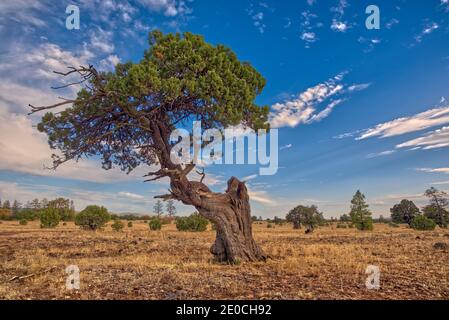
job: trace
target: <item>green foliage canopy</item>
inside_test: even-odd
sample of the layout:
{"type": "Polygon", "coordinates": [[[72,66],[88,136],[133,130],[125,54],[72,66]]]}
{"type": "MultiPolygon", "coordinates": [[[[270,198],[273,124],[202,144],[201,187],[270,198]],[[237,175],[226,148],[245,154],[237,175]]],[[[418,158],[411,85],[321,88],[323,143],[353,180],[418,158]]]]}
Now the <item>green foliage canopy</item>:
{"type": "Polygon", "coordinates": [[[196,212],[191,215],[187,217],[178,217],[176,220],[176,226],[177,230],[181,231],[200,232],[206,231],[209,221],[201,216],[200,214],[196,212]]]}
{"type": "MultiPolygon", "coordinates": [[[[67,73],[80,73],[87,84],[78,94],[74,101],[63,102],[58,105],[71,104],[72,106],[59,113],[47,112],[37,128],[48,135],[50,147],[61,150],[62,156],[54,155],[54,167],[68,160],[100,155],[102,159],[103,168],[109,169],[115,164],[125,171],[130,172],[140,164],[154,164],[162,149],[161,145],[153,145],[161,130],[165,133],[194,119],[202,121],[203,129],[224,127],[241,124],[254,129],[264,128],[268,130],[268,107],[257,106],[254,101],[265,85],[265,79],[248,63],[239,61],[235,53],[223,45],[212,45],[205,42],[202,36],[190,33],[178,34],[164,34],[159,31],[154,31],[149,34],[149,49],[145,51],[143,59],[137,63],[127,63],[117,65],[114,72],[99,73],[92,67],[73,70],[67,73]]],[[[33,112],[54,108],[54,106],[33,108],[33,112]]]]}
{"type": "Polygon", "coordinates": [[[104,227],[104,226],[111,218],[106,208],[98,206],[88,206],[82,211],[76,215],[75,220],[75,224],[81,227],[82,229],[95,231],[96,230],[104,227]]]}
{"type": "Polygon", "coordinates": [[[373,230],[373,221],[371,217],[371,213],[365,199],[365,195],[358,190],[351,201],[351,210],[349,214],[351,218],[352,222],[357,229],[362,230],[373,230]]]}
{"type": "Polygon", "coordinates": [[[45,208],[40,214],[40,224],[41,228],[54,228],[58,225],[60,221],[60,217],[57,209],[51,208],[45,208]]]}
{"type": "Polygon", "coordinates": [[[431,219],[423,215],[416,215],[418,216],[414,217],[410,224],[410,227],[416,230],[427,231],[431,231],[435,229],[436,227],[436,223],[431,219]]]}
{"type": "Polygon", "coordinates": [[[410,225],[412,220],[420,213],[420,211],[418,207],[412,201],[404,199],[398,204],[394,205],[394,207],[390,209],[392,221],[395,223],[406,223],[410,225]]]}

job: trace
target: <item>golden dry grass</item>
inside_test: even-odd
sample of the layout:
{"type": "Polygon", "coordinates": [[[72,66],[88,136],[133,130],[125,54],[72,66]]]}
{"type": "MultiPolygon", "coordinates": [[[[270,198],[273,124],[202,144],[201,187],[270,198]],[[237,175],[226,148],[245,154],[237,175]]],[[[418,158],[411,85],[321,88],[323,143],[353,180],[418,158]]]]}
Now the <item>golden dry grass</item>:
{"type": "Polygon", "coordinates": [[[362,232],[352,229],[337,229],[333,226],[320,228],[311,235],[306,235],[300,230],[294,230],[288,225],[268,229],[265,223],[254,225],[255,239],[272,258],[267,263],[253,263],[237,265],[225,265],[212,263],[209,248],[214,238],[214,232],[194,233],[177,232],[174,225],[164,226],[162,231],[149,231],[148,225],[141,222],[133,222],[134,226],[119,233],[111,231],[110,225],[102,232],[81,231],[71,223],[52,230],[41,230],[37,221],[23,226],[14,221],[0,223],[0,298],[5,299],[449,299],[449,250],[433,248],[435,243],[449,243],[449,231],[440,229],[433,232],[416,232],[405,227],[393,228],[386,225],[375,225],[375,232],[362,232]],[[81,289],[77,291],[67,290],[65,268],[69,265],[78,265],[81,273],[81,289]],[[368,290],[365,285],[367,265],[378,265],[381,271],[381,290],[368,290]],[[28,278],[11,280],[14,276],[34,275],[28,278]]]}

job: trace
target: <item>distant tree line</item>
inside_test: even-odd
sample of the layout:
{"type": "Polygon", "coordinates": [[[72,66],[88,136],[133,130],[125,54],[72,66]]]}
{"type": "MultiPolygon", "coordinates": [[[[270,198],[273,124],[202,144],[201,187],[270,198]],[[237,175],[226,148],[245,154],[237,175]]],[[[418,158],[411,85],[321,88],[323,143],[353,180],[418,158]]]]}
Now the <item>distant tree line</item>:
{"type": "Polygon", "coordinates": [[[0,220],[25,220],[30,221],[39,219],[42,213],[48,210],[52,210],[56,211],[62,221],[73,221],[75,216],[75,208],[73,200],[62,198],[51,200],[45,198],[41,200],[34,199],[23,204],[15,200],[12,205],[9,200],[2,201],[0,198],[0,220]]]}
{"type": "MultiPolygon", "coordinates": [[[[72,221],[83,229],[95,231],[102,228],[111,220],[115,221],[111,226],[113,230],[120,231],[125,227],[121,220],[126,220],[130,221],[139,220],[150,221],[150,229],[158,228],[158,225],[166,224],[172,222],[176,213],[176,208],[172,200],[168,200],[166,204],[167,216],[161,217],[164,214],[162,202],[158,201],[155,206],[155,216],[145,215],[128,214],[120,215],[109,213],[106,208],[99,206],[89,206],[77,214],[73,200],[62,198],[51,200],[45,198],[41,200],[34,199],[23,204],[15,200],[12,205],[9,200],[0,201],[0,220],[18,220],[20,225],[27,225],[28,221],[40,220],[40,224],[41,228],[55,228],[61,221],[64,222],[72,221]]],[[[128,223],[128,227],[132,227],[132,223],[128,223]]]]}
{"type": "MultiPolygon", "coordinates": [[[[388,223],[392,226],[398,226],[398,224],[407,224],[412,228],[418,230],[433,230],[437,226],[443,228],[447,228],[449,224],[449,201],[448,194],[433,187],[425,191],[425,195],[429,200],[429,204],[425,206],[420,210],[411,200],[404,199],[400,203],[393,206],[390,210],[391,214],[389,219],[381,215],[378,219],[373,219],[364,194],[358,190],[352,198],[350,212],[346,214],[341,215],[339,220],[341,224],[336,227],[356,227],[358,230],[367,231],[373,230],[373,223],[388,223]]],[[[285,221],[292,223],[294,229],[299,229],[304,226],[307,234],[313,231],[316,227],[328,223],[316,206],[305,206],[299,205],[290,211],[286,216],[285,221]]],[[[253,221],[263,220],[255,217],[253,217],[253,221]]],[[[333,217],[330,222],[336,221],[333,217]]],[[[276,222],[276,216],[273,222],[276,222]]]]}

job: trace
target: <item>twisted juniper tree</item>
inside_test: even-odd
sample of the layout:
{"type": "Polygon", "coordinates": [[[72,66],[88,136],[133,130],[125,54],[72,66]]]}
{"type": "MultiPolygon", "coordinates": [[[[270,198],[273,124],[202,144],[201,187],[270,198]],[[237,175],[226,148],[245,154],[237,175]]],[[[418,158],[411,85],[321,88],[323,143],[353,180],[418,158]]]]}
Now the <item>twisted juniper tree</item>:
{"type": "Polygon", "coordinates": [[[173,199],[195,207],[201,215],[216,224],[216,239],[210,250],[218,261],[263,261],[267,257],[253,239],[252,232],[249,198],[245,184],[234,177],[229,180],[226,192],[216,193],[210,190],[203,181],[192,181],[188,176],[195,168],[195,163],[175,164],[171,159],[170,132],[176,128],[183,127],[193,119],[201,121],[203,129],[215,128],[222,129],[229,126],[240,124],[253,129],[268,129],[268,107],[261,107],[255,104],[254,99],[264,88],[265,80],[250,64],[240,62],[231,50],[221,45],[214,46],[206,43],[202,37],[191,33],[163,35],[159,30],[149,34],[149,46],[140,62],[117,65],[114,72],[98,72],[93,66],[71,67],[67,73],[57,72],[62,76],[79,75],[82,88],[74,100],[64,100],[51,106],[35,107],[31,105],[31,113],[47,110],[37,128],[47,134],[51,148],[60,150],[60,155],[53,155],[54,168],[69,160],[97,155],[101,157],[103,169],[110,169],[115,166],[128,173],[140,165],[157,166],[159,170],[147,174],[148,182],[169,177],[170,185],[169,194],[156,197],[165,200],[173,199]],[[57,113],[53,109],[62,106],[69,108],[57,113]]]}

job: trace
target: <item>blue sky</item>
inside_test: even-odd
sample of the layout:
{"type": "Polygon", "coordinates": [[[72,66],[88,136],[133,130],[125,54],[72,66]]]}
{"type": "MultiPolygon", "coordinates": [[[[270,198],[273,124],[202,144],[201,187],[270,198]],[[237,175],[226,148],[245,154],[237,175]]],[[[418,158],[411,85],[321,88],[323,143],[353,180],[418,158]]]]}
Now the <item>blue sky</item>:
{"type": "MultiPolygon", "coordinates": [[[[156,28],[166,32],[188,31],[204,35],[208,42],[225,44],[233,49],[241,59],[252,63],[267,80],[266,88],[257,99],[258,104],[271,106],[270,122],[279,132],[279,172],[273,176],[258,176],[258,167],[247,165],[210,166],[206,168],[207,181],[215,191],[224,191],[227,179],[233,175],[248,180],[254,215],[266,217],[282,216],[297,204],[317,204],[327,217],[348,213],[350,199],[358,188],[365,193],[375,215],[388,215],[390,206],[405,197],[424,205],[423,191],[432,185],[444,190],[449,190],[449,104],[446,100],[449,96],[449,0],[372,1],[330,0],[279,1],[129,0],[114,1],[82,0],[74,1],[20,0],[1,2],[0,11],[0,199],[17,199],[23,202],[33,198],[64,196],[74,199],[78,210],[89,204],[102,204],[116,212],[151,213],[155,195],[165,193],[167,183],[144,184],[141,179],[147,168],[140,168],[129,176],[116,170],[102,171],[95,158],[67,164],[53,172],[44,169],[50,162],[50,151],[43,136],[32,127],[39,118],[26,116],[28,104],[42,105],[54,102],[60,94],[49,89],[58,82],[52,71],[64,69],[66,65],[93,64],[104,70],[112,70],[117,62],[138,61],[147,46],[147,33],[156,28]],[[67,30],[65,9],[71,3],[80,7],[81,30],[67,30]],[[380,8],[381,30],[367,30],[365,8],[374,3],[380,8]]],[[[178,205],[180,214],[190,213],[195,209],[178,205]]],[[[64,96],[74,95],[74,91],[65,91],[64,96]]]]}

